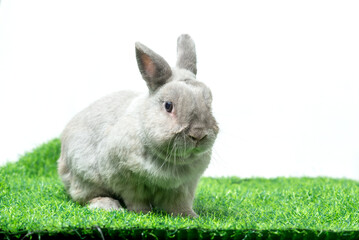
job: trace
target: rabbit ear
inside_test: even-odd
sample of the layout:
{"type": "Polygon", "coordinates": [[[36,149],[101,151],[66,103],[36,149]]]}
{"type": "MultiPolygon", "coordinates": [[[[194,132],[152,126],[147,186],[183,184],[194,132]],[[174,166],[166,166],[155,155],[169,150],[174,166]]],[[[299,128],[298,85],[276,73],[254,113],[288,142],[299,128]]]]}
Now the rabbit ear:
{"type": "Polygon", "coordinates": [[[197,65],[196,54],[195,46],[194,42],[191,37],[187,34],[182,34],[184,35],[179,36],[177,40],[177,64],[176,64],[178,68],[183,68],[190,71],[196,75],[197,73],[197,68],[196,63],[197,65]]]}
{"type": "Polygon", "coordinates": [[[172,71],[170,67],[166,61],[160,56],[156,53],[141,43],[137,42],[135,45],[136,51],[136,57],[139,69],[143,78],[146,82],[150,92],[153,92],[159,87],[166,83],[166,82],[172,75],[172,71]]]}

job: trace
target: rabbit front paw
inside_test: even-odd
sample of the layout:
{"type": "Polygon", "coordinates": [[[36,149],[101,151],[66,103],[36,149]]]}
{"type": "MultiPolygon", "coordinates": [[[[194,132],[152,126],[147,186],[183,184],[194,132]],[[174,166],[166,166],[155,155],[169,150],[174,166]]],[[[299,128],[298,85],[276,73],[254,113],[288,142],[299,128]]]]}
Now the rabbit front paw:
{"type": "Polygon", "coordinates": [[[179,211],[172,211],[172,215],[175,216],[187,217],[192,218],[198,218],[199,216],[199,215],[195,213],[192,209],[187,209],[189,210],[179,211]]]}
{"type": "Polygon", "coordinates": [[[152,208],[151,208],[150,204],[128,204],[127,207],[128,210],[131,211],[138,213],[142,213],[146,214],[150,212],[151,212],[152,208]]]}

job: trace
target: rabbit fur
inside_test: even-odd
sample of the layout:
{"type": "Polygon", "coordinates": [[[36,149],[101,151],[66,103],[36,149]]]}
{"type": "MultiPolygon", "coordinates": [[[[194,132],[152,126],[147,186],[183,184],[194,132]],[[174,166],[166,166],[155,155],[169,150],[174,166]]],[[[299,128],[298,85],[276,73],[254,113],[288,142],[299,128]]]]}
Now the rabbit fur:
{"type": "Polygon", "coordinates": [[[189,35],[184,34],[177,39],[177,63],[175,68],[171,68],[163,58],[141,43],[135,44],[137,62],[140,72],[148,87],[149,91],[143,94],[130,91],[120,91],[100,99],[76,115],[65,128],[61,136],[61,155],[58,161],[58,172],[69,195],[80,204],[89,204],[89,208],[100,208],[110,210],[121,210],[120,198],[129,211],[148,213],[154,206],[171,214],[196,217],[197,215],[192,208],[197,182],[211,160],[211,150],[219,130],[211,109],[212,96],[209,88],[201,82],[196,80],[196,55],[194,42],[189,35]]]}

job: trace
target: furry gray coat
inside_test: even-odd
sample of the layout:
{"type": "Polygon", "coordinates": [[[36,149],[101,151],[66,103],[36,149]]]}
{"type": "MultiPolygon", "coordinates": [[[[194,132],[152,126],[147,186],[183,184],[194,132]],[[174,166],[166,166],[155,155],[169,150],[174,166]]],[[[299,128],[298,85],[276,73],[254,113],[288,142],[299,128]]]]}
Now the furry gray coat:
{"type": "Polygon", "coordinates": [[[182,35],[178,38],[177,47],[178,57],[176,67],[172,69],[163,58],[142,44],[136,42],[136,56],[140,72],[148,87],[149,91],[143,94],[127,91],[123,91],[112,94],[97,101],[76,115],[67,125],[61,136],[61,155],[58,161],[58,172],[68,192],[72,199],[82,204],[88,204],[92,208],[101,208],[110,210],[126,208],[131,211],[140,212],[149,212],[155,207],[176,215],[197,217],[192,208],[196,186],[199,179],[210,162],[211,156],[211,150],[219,130],[215,119],[212,114],[211,107],[212,97],[210,89],[204,84],[196,80],[196,55],[194,41],[187,35],[182,35]],[[127,206],[120,206],[119,198],[127,206]]]}

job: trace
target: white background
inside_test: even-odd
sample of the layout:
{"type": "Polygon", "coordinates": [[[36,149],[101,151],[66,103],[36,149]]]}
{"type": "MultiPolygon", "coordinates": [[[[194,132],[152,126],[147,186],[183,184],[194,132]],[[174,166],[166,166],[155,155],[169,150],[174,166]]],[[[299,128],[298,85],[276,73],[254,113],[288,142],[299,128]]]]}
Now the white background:
{"type": "Polygon", "coordinates": [[[205,174],[211,176],[236,175],[242,177],[261,176],[265,177],[288,176],[326,176],[359,179],[359,3],[355,1],[156,1],[98,1],[2,0],[0,9],[0,163],[17,160],[18,156],[44,142],[58,136],[72,116],[98,98],[114,91],[125,89],[146,91],[146,86],[139,74],[135,59],[134,42],[140,41],[164,57],[172,66],[176,60],[176,39],[182,33],[188,33],[195,39],[198,55],[198,79],[211,87],[214,97],[214,113],[222,129],[216,143],[212,162],[205,174]]]}

